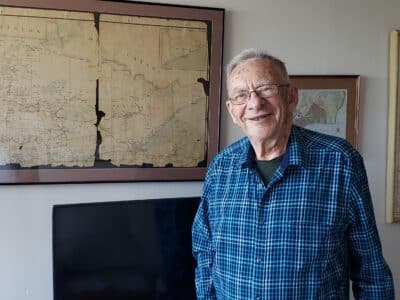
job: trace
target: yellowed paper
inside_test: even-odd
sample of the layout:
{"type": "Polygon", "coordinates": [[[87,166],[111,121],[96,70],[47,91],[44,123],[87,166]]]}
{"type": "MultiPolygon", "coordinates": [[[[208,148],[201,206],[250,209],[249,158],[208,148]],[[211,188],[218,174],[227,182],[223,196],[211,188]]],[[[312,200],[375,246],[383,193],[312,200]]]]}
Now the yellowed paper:
{"type": "Polygon", "coordinates": [[[146,164],[156,167],[195,167],[205,159],[208,88],[208,55],[207,26],[204,22],[112,15],[103,14],[96,29],[93,14],[77,12],[0,7],[0,121],[0,165],[14,164],[21,167],[43,166],[52,167],[93,167],[97,159],[116,165],[140,166],[146,164]]]}
{"type": "Polygon", "coordinates": [[[399,88],[400,84],[399,71],[399,59],[400,55],[399,40],[400,31],[396,30],[391,30],[390,35],[389,62],[389,104],[388,127],[388,141],[387,164],[387,168],[386,217],[387,223],[400,222],[400,151],[400,135],[399,126],[400,122],[399,101],[399,88]]]}
{"type": "Polygon", "coordinates": [[[150,164],[155,167],[173,166],[178,167],[196,167],[205,157],[207,98],[204,83],[208,82],[208,63],[207,34],[205,23],[151,18],[102,15],[100,21],[100,52],[101,64],[100,87],[100,106],[105,115],[100,124],[102,140],[100,147],[100,157],[118,166],[150,164]]]}
{"type": "Polygon", "coordinates": [[[98,37],[92,14],[1,7],[0,12],[0,117],[2,124],[0,128],[0,164],[18,164],[23,167],[48,165],[52,167],[61,166],[92,166],[94,162],[94,154],[96,146],[96,112],[94,108],[96,101],[96,81],[98,74],[98,37]]]}

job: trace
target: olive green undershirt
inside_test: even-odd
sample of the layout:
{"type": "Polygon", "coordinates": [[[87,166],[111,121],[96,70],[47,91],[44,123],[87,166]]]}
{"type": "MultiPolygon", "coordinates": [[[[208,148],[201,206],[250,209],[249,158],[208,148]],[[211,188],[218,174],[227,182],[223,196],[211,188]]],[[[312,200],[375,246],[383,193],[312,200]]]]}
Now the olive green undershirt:
{"type": "Polygon", "coordinates": [[[256,160],[256,162],[257,170],[263,181],[266,186],[273,176],[275,172],[278,168],[282,160],[282,155],[271,160],[256,160]]]}

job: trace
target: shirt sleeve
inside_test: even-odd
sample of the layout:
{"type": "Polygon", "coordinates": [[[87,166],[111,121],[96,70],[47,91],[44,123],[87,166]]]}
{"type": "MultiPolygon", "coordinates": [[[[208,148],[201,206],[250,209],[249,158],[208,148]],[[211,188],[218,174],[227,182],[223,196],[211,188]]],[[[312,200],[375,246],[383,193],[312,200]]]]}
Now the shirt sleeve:
{"type": "Polygon", "coordinates": [[[377,229],[365,168],[361,156],[357,153],[353,161],[350,187],[351,195],[349,215],[350,219],[348,242],[350,253],[350,278],[353,282],[352,287],[355,299],[371,299],[390,300],[394,299],[394,286],[391,272],[383,257],[381,245],[377,229]]]}
{"type": "Polygon", "coordinates": [[[208,202],[212,188],[210,170],[209,168],[203,188],[202,198],[192,227],[192,249],[194,257],[197,262],[197,265],[195,271],[195,280],[197,299],[200,300],[212,300],[216,299],[215,291],[212,280],[212,269],[214,254],[211,238],[211,232],[209,223],[208,202]]]}

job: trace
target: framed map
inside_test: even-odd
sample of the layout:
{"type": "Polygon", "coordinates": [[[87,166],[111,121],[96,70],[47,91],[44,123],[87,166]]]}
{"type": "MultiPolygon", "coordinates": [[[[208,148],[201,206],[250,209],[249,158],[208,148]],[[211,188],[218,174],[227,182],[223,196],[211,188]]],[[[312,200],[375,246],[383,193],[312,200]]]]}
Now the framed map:
{"type": "Polygon", "coordinates": [[[40,0],[34,1],[12,0],[0,0],[0,183],[97,182],[163,180],[202,180],[210,160],[218,152],[223,24],[224,9],[150,4],[125,1],[71,0],[40,0]]]}
{"type": "Polygon", "coordinates": [[[303,127],[323,133],[340,137],[347,139],[357,149],[358,123],[359,97],[360,81],[360,75],[294,75],[290,77],[292,85],[297,86],[299,96],[298,103],[294,117],[294,124],[303,127]]]}
{"type": "Polygon", "coordinates": [[[386,192],[386,221],[389,223],[400,222],[400,129],[399,131],[400,125],[400,78],[399,74],[400,66],[400,30],[391,30],[390,35],[389,64],[389,98],[388,121],[387,171],[386,192]]]}

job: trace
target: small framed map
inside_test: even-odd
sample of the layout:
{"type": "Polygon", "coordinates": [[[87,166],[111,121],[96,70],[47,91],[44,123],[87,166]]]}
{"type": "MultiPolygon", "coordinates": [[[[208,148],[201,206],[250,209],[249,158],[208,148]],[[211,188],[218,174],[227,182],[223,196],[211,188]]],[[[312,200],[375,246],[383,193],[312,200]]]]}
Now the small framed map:
{"type": "Polygon", "coordinates": [[[357,149],[358,123],[359,97],[360,79],[360,75],[292,75],[290,78],[292,84],[297,87],[299,96],[298,103],[294,117],[294,124],[303,127],[323,133],[340,137],[346,139],[357,149]]]}
{"type": "Polygon", "coordinates": [[[202,180],[208,165],[218,150],[224,9],[209,8],[155,4],[126,1],[65,0],[0,0],[0,183],[43,183],[202,180]]]}

